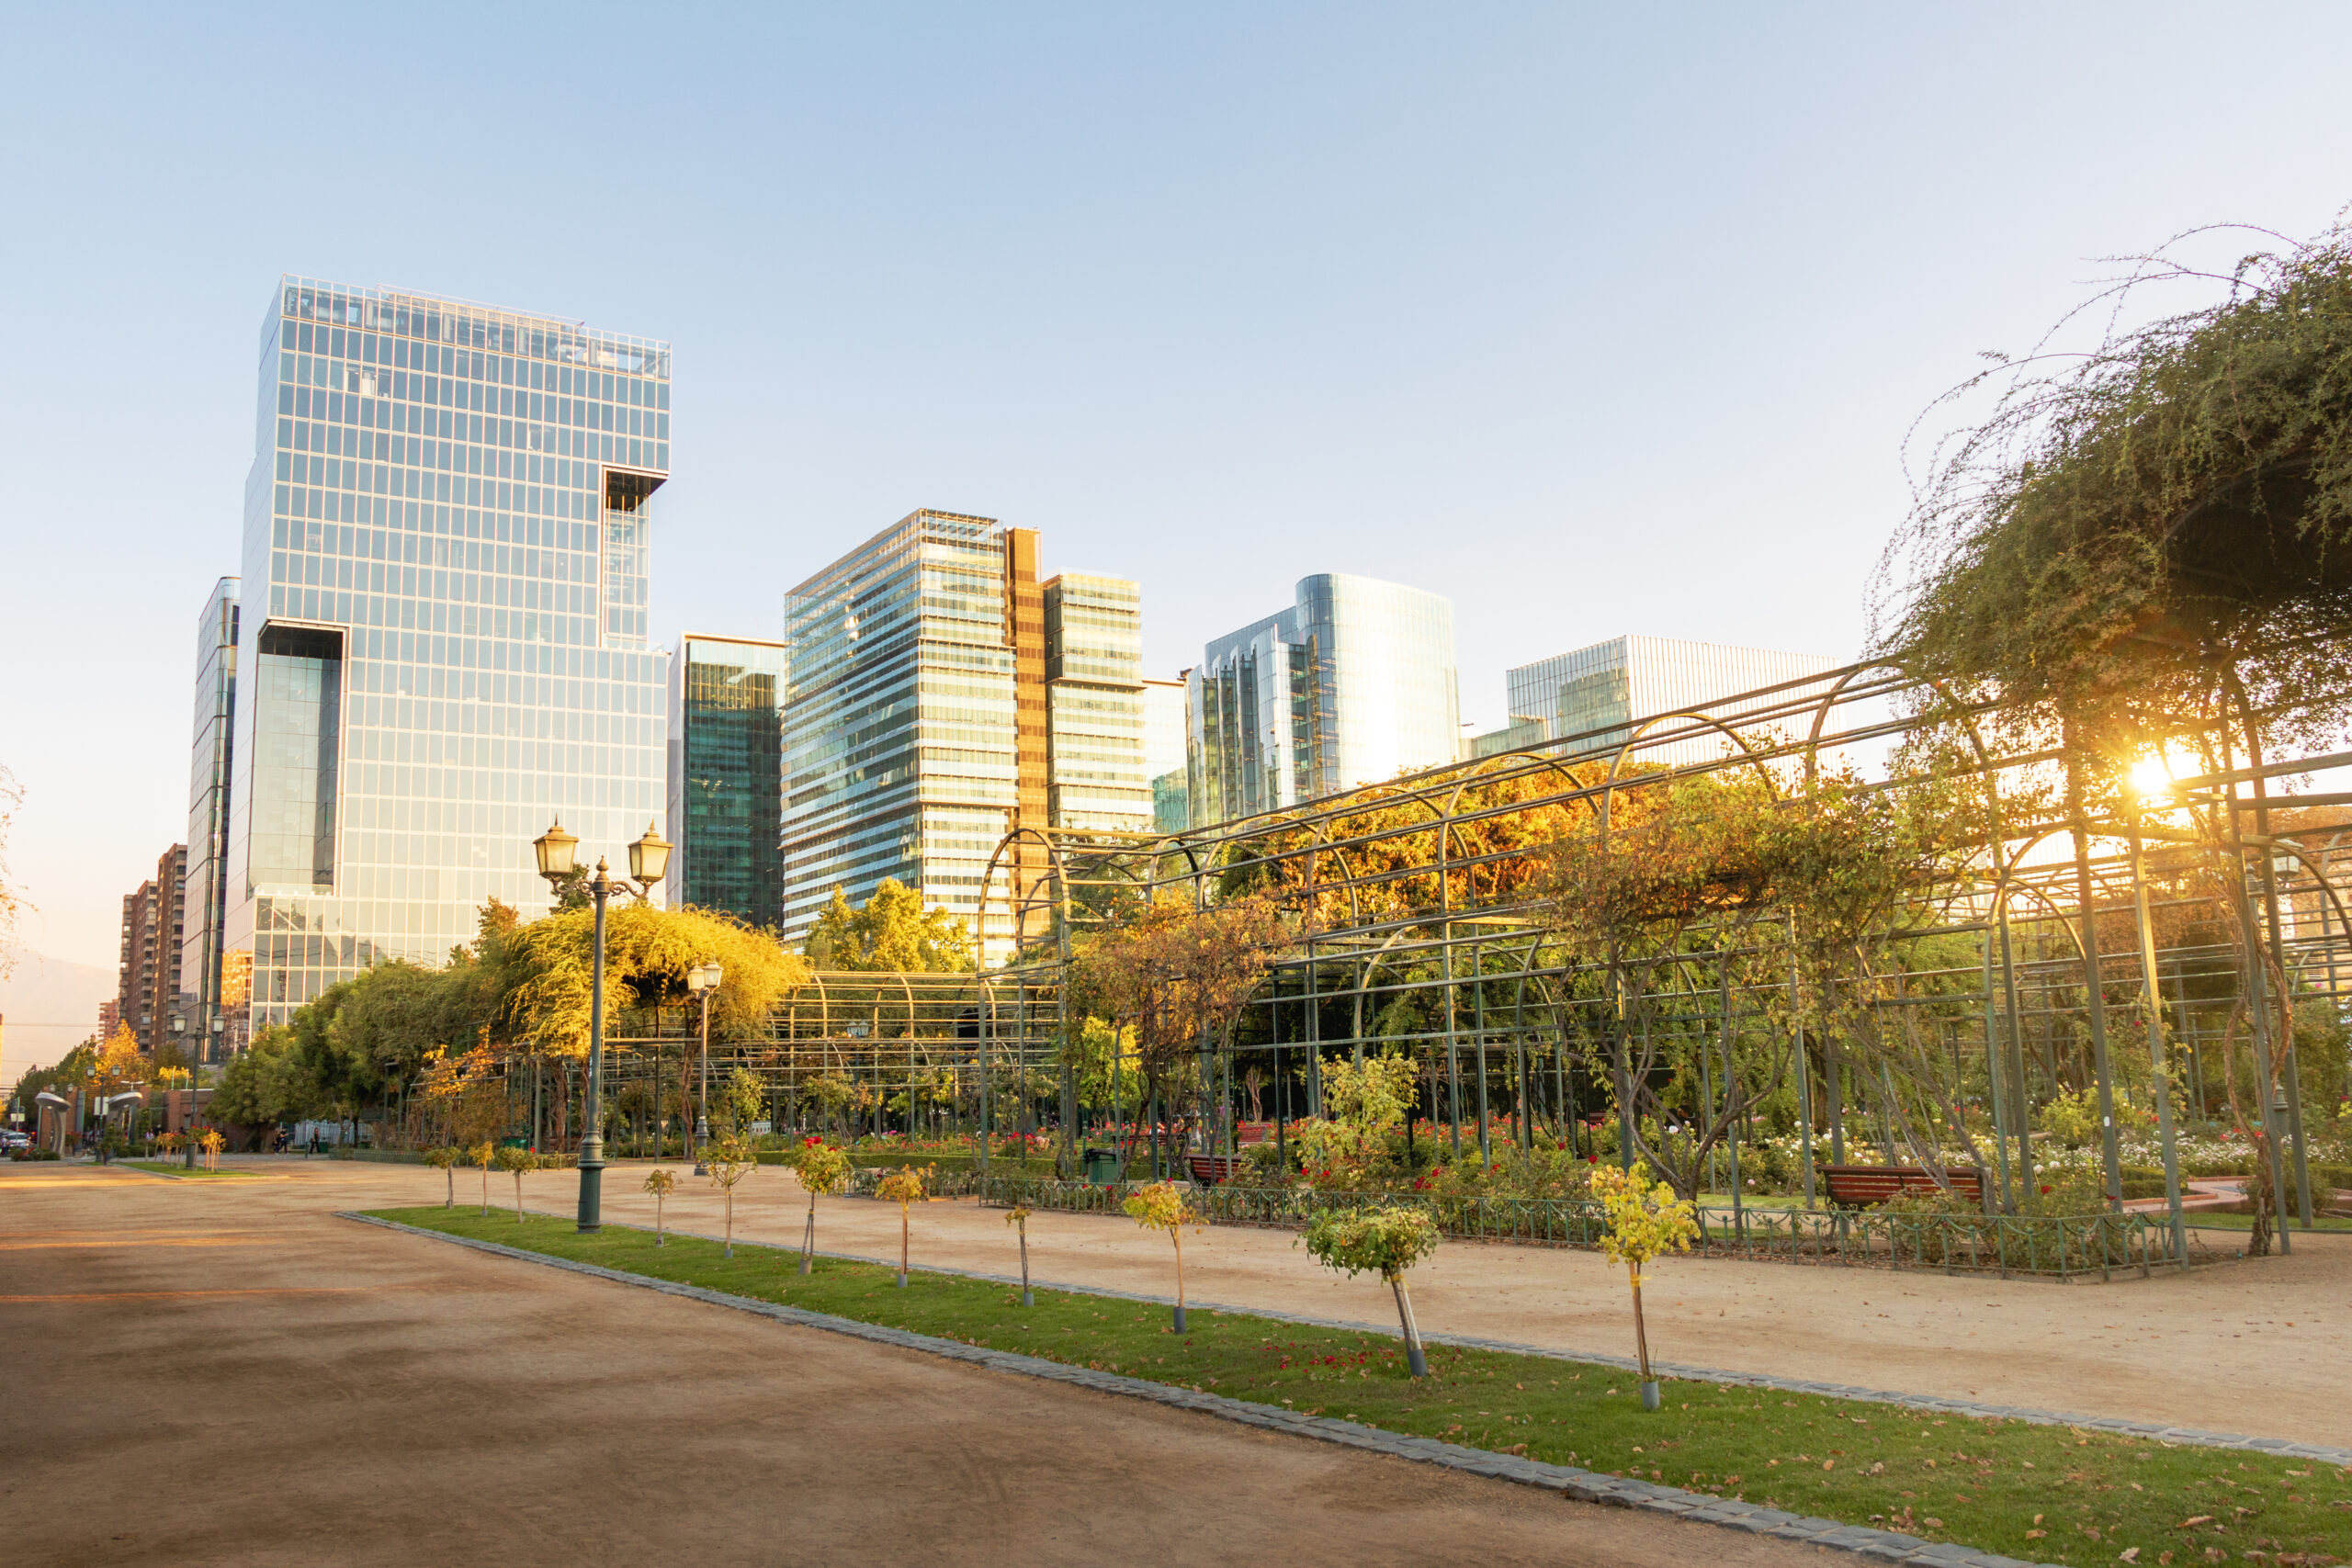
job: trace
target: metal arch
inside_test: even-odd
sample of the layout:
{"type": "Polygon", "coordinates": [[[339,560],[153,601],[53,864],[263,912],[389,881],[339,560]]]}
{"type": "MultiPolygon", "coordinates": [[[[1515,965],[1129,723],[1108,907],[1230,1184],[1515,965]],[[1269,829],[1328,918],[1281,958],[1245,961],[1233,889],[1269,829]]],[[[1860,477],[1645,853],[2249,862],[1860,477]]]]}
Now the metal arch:
{"type": "Polygon", "coordinates": [[[1776,802],[1782,797],[1764,761],[1744,737],[1722,720],[1697,711],[1684,710],[1654,716],[1640,722],[1615,750],[1607,778],[1601,787],[1599,824],[1601,844],[1605,847],[1610,824],[1609,807],[1622,766],[1632,747],[1654,726],[1678,719],[1691,719],[1722,732],[1746,753],[1749,764],[1756,767],[1776,802]]]}
{"type": "Polygon", "coordinates": [[[1815,715],[1805,746],[1805,788],[1809,796],[1817,780],[1817,754],[1823,728],[1841,694],[1861,676],[1874,671],[1890,671],[1902,678],[1931,685],[1949,699],[1939,683],[1926,682],[1895,661],[1874,660],[1848,667],[1815,705],[1815,715]]]}

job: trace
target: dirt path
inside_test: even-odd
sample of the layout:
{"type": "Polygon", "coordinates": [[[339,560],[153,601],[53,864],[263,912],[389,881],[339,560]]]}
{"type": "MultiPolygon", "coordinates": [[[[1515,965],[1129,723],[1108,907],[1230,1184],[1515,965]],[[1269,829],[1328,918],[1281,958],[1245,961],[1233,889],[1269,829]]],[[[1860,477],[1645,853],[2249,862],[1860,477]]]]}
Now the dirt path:
{"type": "Polygon", "coordinates": [[[335,1221],[332,1208],[438,1197],[435,1173],[322,1165],[266,1183],[176,1183],[124,1173],[0,1167],[0,1384],[8,1393],[0,1452],[10,1561],[85,1564],[219,1562],[1225,1563],[1244,1556],[1287,1563],[1710,1563],[1760,1568],[1851,1561],[1819,1550],[1616,1510],[1080,1390],[1012,1378],[335,1221]]]}

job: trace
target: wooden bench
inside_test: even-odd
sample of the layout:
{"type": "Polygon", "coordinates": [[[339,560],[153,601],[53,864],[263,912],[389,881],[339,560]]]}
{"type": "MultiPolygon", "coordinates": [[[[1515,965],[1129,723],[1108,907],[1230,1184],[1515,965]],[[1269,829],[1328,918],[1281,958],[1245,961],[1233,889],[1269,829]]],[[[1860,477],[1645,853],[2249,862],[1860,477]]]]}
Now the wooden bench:
{"type": "MultiPolygon", "coordinates": [[[[1934,1192],[1940,1190],[1933,1177],[1925,1168],[1886,1166],[1828,1165],[1818,1168],[1831,1204],[1841,1207],[1861,1207],[1878,1204],[1905,1192],[1934,1192]]],[[[1981,1206],[1983,1173],[1977,1167],[1954,1167],[1946,1171],[1951,1190],[1981,1206]]]]}
{"type": "Polygon", "coordinates": [[[1230,1179],[1243,1168],[1244,1161],[1238,1156],[1193,1155],[1187,1159],[1192,1180],[1204,1186],[1213,1186],[1230,1179]]]}

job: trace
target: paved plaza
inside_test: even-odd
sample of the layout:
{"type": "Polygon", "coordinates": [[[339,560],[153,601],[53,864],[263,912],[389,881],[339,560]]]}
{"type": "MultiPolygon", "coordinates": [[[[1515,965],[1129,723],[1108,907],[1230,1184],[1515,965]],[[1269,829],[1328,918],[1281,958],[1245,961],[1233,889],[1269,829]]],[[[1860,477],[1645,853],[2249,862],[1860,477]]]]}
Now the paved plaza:
{"type": "MultiPolygon", "coordinates": [[[[8,1418],[0,1428],[0,1487],[13,1502],[5,1561],[50,1563],[593,1562],[1142,1562],[1717,1564],[1729,1568],[1851,1560],[1815,1549],[1614,1509],[1073,1388],[1013,1378],[339,1221],[335,1210],[438,1200],[444,1179],[416,1168],[275,1160],[252,1182],[176,1180],[73,1166],[0,1165],[0,1372],[8,1418]]],[[[828,1203],[831,1241],[876,1234],[872,1204],[828,1203]]],[[[1001,1216],[941,1203],[922,1223],[997,1226],[1001,1216]]],[[[765,1230],[781,1225],[786,1180],[763,1171],[774,1196],[752,1206],[765,1230]]],[[[553,1172],[531,1181],[543,1204],[563,1196],[571,1179],[553,1172]]]]}

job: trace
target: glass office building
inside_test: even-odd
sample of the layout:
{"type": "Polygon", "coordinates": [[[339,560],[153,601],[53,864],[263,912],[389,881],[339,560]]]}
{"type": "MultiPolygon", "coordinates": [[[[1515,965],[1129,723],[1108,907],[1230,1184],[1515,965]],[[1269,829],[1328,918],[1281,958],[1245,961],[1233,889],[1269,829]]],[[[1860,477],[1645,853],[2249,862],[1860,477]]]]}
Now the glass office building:
{"type": "Polygon", "coordinates": [[[239,579],[221,578],[209,595],[197,623],[197,660],[182,935],[179,1005],[184,1023],[183,1037],[209,1047],[218,1032],[211,1025],[220,1017],[229,880],[227,858],[239,609],[239,579]]]}
{"type": "Polygon", "coordinates": [[[672,659],[669,710],[667,835],[674,843],[665,890],[670,902],[730,913],[755,928],[780,928],[784,918],[784,867],[781,849],[785,694],[787,682],[786,646],[778,642],[690,635],[683,637],[672,659]]]}
{"type": "MultiPolygon", "coordinates": [[[[1836,661],[1816,656],[1628,635],[1510,670],[1505,675],[1510,725],[1473,740],[1473,753],[1480,756],[1544,740],[1574,739],[1569,755],[1609,750],[1624,743],[1636,721],[1815,675],[1837,667],[1836,661]]],[[[1719,754],[1724,742],[1712,738],[1677,741],[1642,753],[1643,761],[1675,765],[1708,761],[1719,754]]],[[[1786,694],[1716,707],[1717,716],[1732,716],[1787,701],[1786,694]]]]}
{"type": "Polygon", "coordinates": [[[1190,826],[1189,792],[1185,765],[1188,703],[1187,691],[1188,669],[1174,681],[1148,679],[1143,683],[1144,722],[1144,770],[1152,789],[1152,829],[1163,833],[1182,830],[1190,826]]]}
{"type": "Polygon", "coordinates": [[[1450,600],[1420,590],[1347,574],[1319,574],[1299,581],[1292,607],[1207,644],[1201,665],[1188,673],[1187,793],[1192,822],[1202,825],[1278,808],[1455,760],[1459,747],[1455,652],[1450,600]]]}
{"type": "Polygon", "coordinates": [[[1008,610],[1009,534],[993,519],[926,510],[914,513],[793,589],[785,604],[789,682],[786,717],[784,836],[786,941],[801,941],[836,887],[861,905],[885,877],[894,877],[990,941],[1009,936],[1009,929],[982,930],[979,919],[985,869],[1015,811],[1020,757],[1015,729],[1014,631],[1008,610]]]}
{"type": "Polygon", "coordinates": [[[1048,714],[1048,814],[1054,827],[1145,833],[1152,828],[1152,794],[1145,759],[1146,725],[1145,685],[1140,675],[1142,634],[1139,588],[1130,581],[1064,572],[1043,584],[1048,714]]]}
{"type": "Polygon", "coordinates": [[[279,1021],[327,986],[385,956],[440,962],[492,897],[532,915],[548,905],[530,842],[557,816],[581,838],[582,857],[618,857],[663,807],[666,654],[645,648],[651,498],[669,475],[670,352],[666,344],[548,318],[431,296],[285,278],[262,324],[254,463],[247,485],[235,715],[231,750],[222,999],[236,1035],[279,1021]]]}

